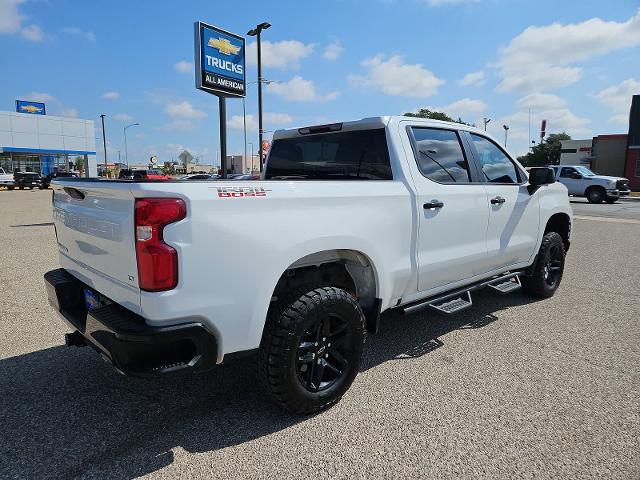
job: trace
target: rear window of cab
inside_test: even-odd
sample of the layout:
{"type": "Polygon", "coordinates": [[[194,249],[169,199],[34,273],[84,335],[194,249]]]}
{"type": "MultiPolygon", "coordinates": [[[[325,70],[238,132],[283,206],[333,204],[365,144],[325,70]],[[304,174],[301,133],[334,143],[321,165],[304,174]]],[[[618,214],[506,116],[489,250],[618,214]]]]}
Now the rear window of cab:
{"type": "Polygon", "coordinates": [[[265,179],[358,180],[392,180],[392,173],[384,128],[376,129],[317,134],[274,140],[265,169],[265,179]]]}

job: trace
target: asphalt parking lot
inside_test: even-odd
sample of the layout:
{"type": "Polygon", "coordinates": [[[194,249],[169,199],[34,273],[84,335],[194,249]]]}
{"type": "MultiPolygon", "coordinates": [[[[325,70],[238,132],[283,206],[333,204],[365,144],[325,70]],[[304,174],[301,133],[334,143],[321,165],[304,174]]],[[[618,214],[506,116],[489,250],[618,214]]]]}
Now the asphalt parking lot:
{"type": "Polygon", "coordinates": [[[384,315],[381,334],[368,340],[362,371],[339,405],[312,418],[289,416],[267,402],[255,382],[250,358],[199,376],[140,380],[119,376],[91,350],[61,346],[67,329],[45,300],[42,273],[58,266],[50,209],[51,191],[0,191],[0,478],[129,478],[147,475],[151,478],[532,478],[640,478],[640,250],[640,202],[594,206],[575,200],[576,217],[564,280],[555,298],[536,302],[520,293],[503,296],[487,292],[476,295],[473,308],[449,317],[429,311],[410,316],[384,315]]]}

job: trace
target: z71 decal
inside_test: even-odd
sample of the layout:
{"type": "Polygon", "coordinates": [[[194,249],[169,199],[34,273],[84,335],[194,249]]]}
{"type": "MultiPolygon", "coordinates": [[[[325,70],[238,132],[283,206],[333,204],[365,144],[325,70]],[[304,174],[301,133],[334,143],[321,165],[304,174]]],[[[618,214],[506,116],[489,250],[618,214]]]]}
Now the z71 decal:
{"type": "Polygon", "coordinates": [[[262,187],[217,187],[217,191],[218,197],[223,198],[231,198],[254,197],[266,197],[268,192],[272,190],[267,190],[262,187]]]}

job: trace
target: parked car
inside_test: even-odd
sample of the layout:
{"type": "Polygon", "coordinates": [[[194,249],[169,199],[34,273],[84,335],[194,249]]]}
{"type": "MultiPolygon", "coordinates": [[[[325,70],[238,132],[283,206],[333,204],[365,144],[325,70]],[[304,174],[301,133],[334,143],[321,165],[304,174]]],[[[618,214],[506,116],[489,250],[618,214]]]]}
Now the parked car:
{"type": "Polygon", "coordinates": [[[579,197],[586,197],[590,203],[601,203],[605,201],[608,203],[614,203],[622,197],[630,195],[629,180],[622,177],[618,177],[599,175],[595,173],[588,168],[580,165],[572,166],[561,165],[551,167],[554,171],[557,181],[566,186],[569,195],[579,197]]]}
{"type": "Polygon", "coordinates": [[[240,174],[232,177],[231,179],[236,180],[258,180],[261,178],[260,175],[246,174],[240,174]]]}
{"type": "Polygon", "coordinates": [[[366,334],[379,331],[381,312],[392,309],[406,313],[428,308],[449,315],[471,306],[472,293],[484,286],[502,294],[522,288],[532,297],[549,298],[559,289],[570,241],[572,213],[565,187],[556,182],[551,168],[532,168],[529,174],[488,133],[468,125],[405,117],[378,117],[349,122],[275,132],[262,181],[146,183],[133,181],[126,187],[110,180],[58,179],[54,183],[53,208],[61,268],[45,273],[48,300],[74,330],[66,338],[68,345],[91,345],[120,372],[136,376],[157,376],[179,371],[202,371],[244,355],[257,354],[258,377],[273,400],[290,411],[307,414],[332,406],[346,392],[359,370],[366,334]],[[225,254],[211,256],[212,248],[225,254]]]}
{"type": "Polygon", "coordinates": [[[14,179],[14,175],[11,173],[5,173],[4,169],[0,167],[0,186],[3,186],[10,190],[13,190],[15,186],[14,179]]]}
{"type": "Polygon", "coordinates": [[[42,189],[47,189],[53,179],[58,178],[75,178],[79,176],[75,172],[71,172],[61,171],[55,170],[54,172],[46,176],[42,177],[42,183],[40,187],[42,189]]]}
{"type": "Polygon", "coordinates": [[[44,184],[43,179],[38,173],[32,172],[15,172],[13,176],[14,176],[14,182],[15,186],[22,190],[26,188],[32,189],[38,187],[36,188],[42,189],[44,184]]]}
{"type": "Polygon", "coordinates": [[[172,178],[158,170],[142,170],[122,169],[119,173],[119,179],[136,180],[168,180],[172,178]]]}

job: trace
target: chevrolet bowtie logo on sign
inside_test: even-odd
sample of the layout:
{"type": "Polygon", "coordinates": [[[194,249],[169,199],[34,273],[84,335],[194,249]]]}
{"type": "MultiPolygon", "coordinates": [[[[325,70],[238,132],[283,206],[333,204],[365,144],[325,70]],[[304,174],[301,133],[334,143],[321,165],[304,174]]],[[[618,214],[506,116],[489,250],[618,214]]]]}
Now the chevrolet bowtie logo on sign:
{"type": "Polygon", "coordinates": [[[223,38],[219,38],[215,39],[213,37],[208,40],[208,46],[218,49],[220,53],[227,55],[237,55],[241,48],[240,46],[236,46],[231,44],[229,40],[223,38]]]}
{"type": "Polygon", "coordinates": [[[41,115],[45,115],[45,103],[27,101],[21,100],[16,100],[16,112],[21,113],[36,114],[41,115]]]}
{"type": "Polygon", "coordinates": [[[245,45],[244,38],[210,25],[199,22],[195,22],[195,42],[196,88],[221,96],[245,97],[245,45]]]}

